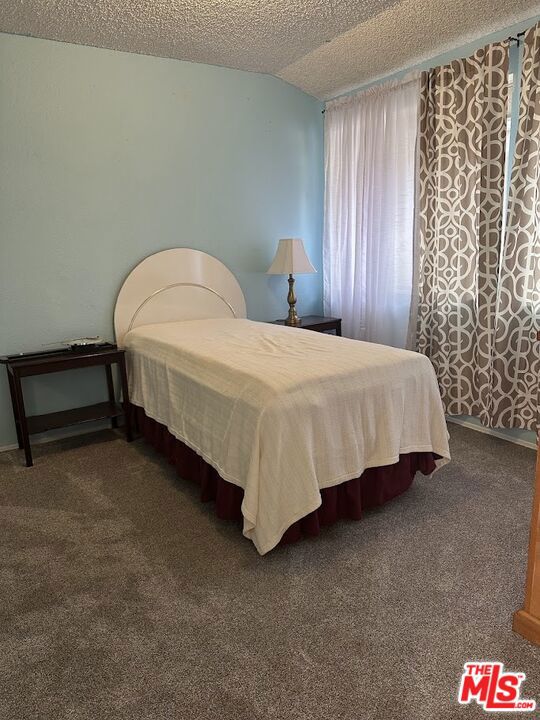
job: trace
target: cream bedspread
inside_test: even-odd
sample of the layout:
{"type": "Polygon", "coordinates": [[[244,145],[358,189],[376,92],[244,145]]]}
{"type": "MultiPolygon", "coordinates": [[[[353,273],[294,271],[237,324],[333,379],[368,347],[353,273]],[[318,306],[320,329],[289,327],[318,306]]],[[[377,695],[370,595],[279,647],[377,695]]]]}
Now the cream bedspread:
{"type": "Polygon", "coordinates": [[[244,532],[262,555],[273,548],[289,526],[321,505],[320,489],[360,476],[366,468],[394,464],[403,453],[431,451],[441,456],[439,467],[450,459],[444,413],[433,368],[425,356],[408,351],[297,329],[240,319],[208,319],[148,325],[131,331],[127,336],[130,400],[143,408],[148,416],[167,426],[170,432],[198,453],[228,481],[245,489],[243,502],[244,532]]]}

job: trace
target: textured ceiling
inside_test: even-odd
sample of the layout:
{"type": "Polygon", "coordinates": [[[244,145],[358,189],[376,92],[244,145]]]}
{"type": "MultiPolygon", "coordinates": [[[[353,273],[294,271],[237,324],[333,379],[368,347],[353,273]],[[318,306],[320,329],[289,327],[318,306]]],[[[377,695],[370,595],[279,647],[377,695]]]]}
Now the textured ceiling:
{"type": "Polygon", "coordinates": [[[328,99],[353,88],[427,60],[444,52],[477,40],[533,17],[540,13],[540,3],[529,0],[402,0],[383,12],[371,18],[300,58],[277,73],[283,79],[322,99],[328,99]]]}
{"type": "Polygon", "coordinates": [[[0,31],[75,43],[212,64],[273,74],[320,98],[325,99],[433,56],[443,51],[524,20],[540,12],[540,0],[365,0],[0,0],[0,31]]]}

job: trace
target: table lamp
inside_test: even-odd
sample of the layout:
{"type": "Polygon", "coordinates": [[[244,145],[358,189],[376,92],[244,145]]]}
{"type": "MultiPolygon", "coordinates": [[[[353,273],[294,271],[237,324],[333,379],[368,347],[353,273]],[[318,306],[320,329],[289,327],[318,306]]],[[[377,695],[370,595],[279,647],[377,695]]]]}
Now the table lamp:
{"type": "Polygon", "coordinates": [[[274,259],[270,267],[267,271],[267,274],[289,274],[288,280],[289,288],[287,298],[289,305],[289,311],[285,324],[289,326],[297,326],[301,325],[301,318],[298,317],[295,306],[297,301],[294,290],[294,284],[295,280],[292,274],[313,273],[317,272],[306,255],[302,240],[297,238],[288,238],[284,239],[280,239],[274,259]]]}

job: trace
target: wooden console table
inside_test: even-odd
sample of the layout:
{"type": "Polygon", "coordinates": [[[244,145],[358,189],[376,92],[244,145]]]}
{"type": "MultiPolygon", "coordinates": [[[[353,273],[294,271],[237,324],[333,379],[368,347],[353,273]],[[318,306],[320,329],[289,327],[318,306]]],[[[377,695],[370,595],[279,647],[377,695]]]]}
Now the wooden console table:
{"type": "Polygon", "coordinates": [[[113,426],[116,427],[118,416],[125,415],[126,440],[131,441],[132,437],[129,408],[129,397],[124,352],[111,343],[88,349],[75,350],[65,349],[53,351],[13,355],[0,358],[0,362],[6,365],[18,443],[25,453],[26,464],[29,468],[33,463],[29,435],[84,422],[110,418],[113,426]],[[26,416],[21,379],[25,377],[46,374],[99,365],[105,366],[108,394],[108,401],[88,406],[40,415],[26,416]],[[117,364],[120,372],[124,410],[115,400],[112,364],[117,364]]]}
{"type": "MultiPolygon", "coordinates": [[[[537,454],[536,479],[530,533],[525,601],[523,609],[514,614],[513,623],[513,630],[535,644],[540,645],[540,436],[537,454]]],[[[540,332],[537,339],[540,340],[540,332]]]]}

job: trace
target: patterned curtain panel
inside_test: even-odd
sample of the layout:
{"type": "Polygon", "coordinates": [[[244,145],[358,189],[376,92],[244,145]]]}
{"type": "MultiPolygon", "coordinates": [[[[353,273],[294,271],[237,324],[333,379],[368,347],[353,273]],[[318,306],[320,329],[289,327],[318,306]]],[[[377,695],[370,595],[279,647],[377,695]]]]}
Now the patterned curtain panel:
{"type": "Polygon", "coordinates": [[[419,350],[430,357],[436,370],[446,411],[452,415],[475,415],[489,425],[491,414],[491,373],[503,209],[508,103],[509,43],[505,42],[487,46],[471,56],[422,74],[418,216],[419,289],[417,342],[419,350]]]}
{"type": "Polygon", "coordinates": [[[540,363],[536,335],[539,328],[540,306],[540,185],[540,24],[529,31],[525,37],[521,84],[520,111],[516,149],[511,180],[506,239],[501,260],[500,287],[497,310],[492,380],[492,427],[515,427],[536,430],[538,417],[538,389],[540,377],[540,363]]]}

